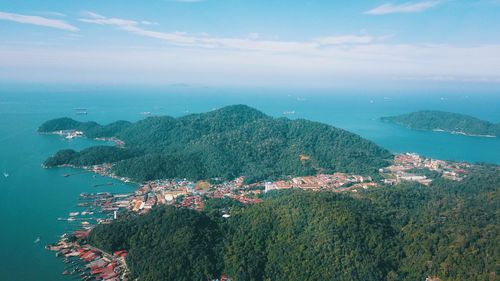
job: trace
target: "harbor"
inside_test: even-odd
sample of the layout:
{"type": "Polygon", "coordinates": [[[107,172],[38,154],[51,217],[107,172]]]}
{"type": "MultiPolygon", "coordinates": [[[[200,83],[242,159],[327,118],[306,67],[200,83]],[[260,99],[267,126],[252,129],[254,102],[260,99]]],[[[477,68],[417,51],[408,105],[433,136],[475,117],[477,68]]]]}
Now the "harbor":
{"type": "Polygon", "coordinates": [[[86,240],[92,228],[99,224],[105,224],[117,219],[120,212],[126,211],[118,201],[131,197],[134,194],[113,194],[109,192],[85,193],[80,194],[76,208],[80,210],[68,213],[68,217],[61,217],[56,220],[67,223],[68,227],[67,232],[60,236],[60,239],[56,243],[47,245],[46,249],[56,252],[56,257],[61,258],[66,265],[64,271],[60,274],[65,275],[73,276],[81,280],[107,280],[109,281],[126,280],[126,273],[128,272],[125,261],[126,251],[120,251],[113,253],[107,253],[88,244],[86,240]]]}
{"type": "Polygon", "coordinates": [[[80,231],[76,231],[71,234],[66,234],[62,235],[60,241],[57,243],[46,247],[48,250],[56,252],[56,256],[63,259],[63,261],[66,265],[62,275],[71,275],[85,281],[90,280],[104,280],[111,281],[126,280],[126,274],[128,271],[125,261],[127,251],[118,251],[111,254],[86,244],[81,245],[79,241],[85,240],[91,230],[84,230],[80,231]]]}

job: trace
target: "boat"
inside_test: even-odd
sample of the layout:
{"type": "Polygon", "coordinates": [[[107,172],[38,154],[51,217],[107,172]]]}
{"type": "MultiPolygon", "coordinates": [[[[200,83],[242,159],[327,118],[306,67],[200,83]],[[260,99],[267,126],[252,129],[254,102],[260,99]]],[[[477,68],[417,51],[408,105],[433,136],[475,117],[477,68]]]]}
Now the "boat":
{"type": "Polygon", "coordinates": [[[36,243],[40,242],[41,238],[40,240],[40,237],[37,237],[35,241],[33,242],[36,243]]]}
{"type": "Polygon", "coordinates": [[[284,114],[282,115],[294,115],[295,113],[295,111],[286,111],[282,113],[284,114]]]}
{"type": "Polygon", "coordinates": [[[9,174],[7,172],[3,172],[3,174],[5,178],[9,177],[9,174]]]}
{"type": "Polygon", "coordinates": [[[151,115],[151,112],[142,112],[139,114],[144,115],[151,115]]]}
{"type": "Polygon", "coordinates": [[[86,108],[75,108],[74,111],[75,109],[75,114],[78,115],[87,115],[88,113],[86,108]]]}

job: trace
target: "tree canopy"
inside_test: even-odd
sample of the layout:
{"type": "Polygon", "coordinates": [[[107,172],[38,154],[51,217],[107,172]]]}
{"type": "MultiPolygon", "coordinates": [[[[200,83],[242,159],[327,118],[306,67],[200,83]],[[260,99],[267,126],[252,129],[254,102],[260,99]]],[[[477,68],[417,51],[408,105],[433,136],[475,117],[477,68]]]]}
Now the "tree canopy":
{"type": "Polygon", "coordinates": [[[420,111],[396,116],[386,117],[382,117],[381,120],[398,124],[412,129],[421,130],[441,130],[449,132],[456,132],[474,135],[485,135],[500,136],[500,124],[495,124],[470,116],[462,114],[438,111],[428,111],[420,111]]]}
{"type": "MultiPolygon", "coordinates": [[[[115,173],[140,181],[164,178],[182,177],[195,180],[218,177],[228,179],[244,176],[253,181],[291,175],[308,175],[320,172],[346,172],[360,174],[376,174],[379,168],[388,165],[391,154],[379,146],[352,133],[321,123],[304,120],[291,120],[284,118],[272,118],[259,111],[244,105],[236,105],[205,113],[188,115],[180,118],[164,117],[150,117],[135,123],[129,123],[122,121],[103,126],[93,122],[80,123],[70,119],[64,118],[48,121],[40,127],[40,131],[66,129],[73,127],[83,131],[85,135],[95,137],[115,137],[126,142],[126,148],[122,150],[101,151],[101,161],[95,158],[95,163],[116,159],[114,169],[115,173]],[[120,157],[105,155],[108,153],[120,153],[120,157]]],[[[58,154],[45,164],[75,162],[68,153],[58,154]]],[[[81,154],[77,153],[73,157],[81,158],[81,154]]]]}
{"type": "Polygon", "coordinates": [[[429,187],[413,184],[407,184],[355,193],[318,192],[295,190],[268,192],[261,203],[249,206],[236,204],[230,200],[217,199],[203,212],[171,207],[160,207],[145,215],[128,217],[108,225],[99,225],[91,233],[89,242],[107,250],[130,250],[127,261],[134,277],[144,280],[204,280],[226,274],[235,280],[423,280],[428,277],[438,277],[442,280],[494,280],[498,279],[500,252],[500,225],[498,220],[500,207],[500,168],[494,167],[481,167],[460,183],[446,180],[437,180],[429,187]],[[230,212],[230,218],[221,218],[217,208],[230,212]]]}

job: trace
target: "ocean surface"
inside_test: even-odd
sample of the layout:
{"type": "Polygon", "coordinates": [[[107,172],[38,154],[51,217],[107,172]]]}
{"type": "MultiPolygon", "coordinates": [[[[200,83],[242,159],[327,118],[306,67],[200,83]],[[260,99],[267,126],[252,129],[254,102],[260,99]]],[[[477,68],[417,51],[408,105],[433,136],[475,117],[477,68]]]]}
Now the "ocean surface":
{"type": "Polygon", "coordinates": [[[394,152],[413,152],[440,159],[476,162],[500,163],[500,139],[462,136],[438,132],[415,131],[378,121],[380,117],[404,113],[424,109],[442,110],[467,114],[493,122],[500,122],[500,94],[454,93],[366,93],[318,92],[274,90],[243,90],[196,88],[179,86],[162,89],[110,89],[67,87],[54,90],[14,87],[0,89],[0,211],[2,224],[0,230],[0,280],[44,281],[75,280],[62,274],[66,265],[51,252],[44,249],[45,245],[56,241],[61,234],[72,227],[66,222],[56,220],[60,217],[67,217],[69,212],[83,210],[76,207],[81,192],[131,192],[135,187],[114,181],[114,186],[93,187],[94,184],[106,183],[111,180],[87,173],[64,178],[63,174],[78,172],[72,169],[42,169],[40,164],[59,149],[70,148],[78,150],[99,143],[92,140],[82,139],[66,140],[62,137],[36,134],[36,129],[44,121],[53,118],[67,116],[80,120],[93,120],[104,124],[118,120],[136,121],[146,117],[140,112],[149,112],[153,115],[181,116],[187,114],[207,111],[233,104],[247,104],[275,117],[303,118],[326,123],[354,132],[394,152]],[[88,115],[75,115],[75,108],[87,108],[88,115]],[[296,112],[285,116],[283,112],[296,112]],[[35,243],[38,237],[41,242],[35,243]]]}

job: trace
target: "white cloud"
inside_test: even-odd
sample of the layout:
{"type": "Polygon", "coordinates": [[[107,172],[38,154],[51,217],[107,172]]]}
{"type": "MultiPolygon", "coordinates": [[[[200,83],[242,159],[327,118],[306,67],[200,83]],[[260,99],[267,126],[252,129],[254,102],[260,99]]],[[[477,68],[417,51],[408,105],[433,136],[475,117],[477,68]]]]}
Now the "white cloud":
{"type": "MultiPolygon", "coordinates": [[[[129,66],[147,72],[157,67],[160,73],[166,73],[173,70],[163,69],[164,65],[175,65],[185,76],[197,81],[179,81],[191,83],[203,83],[208,81],[198,81],[196,77],[209,77],[221,75],[212,79],[230,79],[231,75],[236,75],[232,79],[248,79],[258,77],[265,80],[265,77],[281,77],[285,80],[303,79],[305,81],[330,82],[336,79],[342,80],[346,77],[364,79],[371,79],[399,77],[422,77],[425,81],[430,77],[454,77],[462,81],[480,80],[486,77],[491,81],[500,80],[500,45],[457,46],[440,44],[391,44],[385,41],[392,36],[352,35],[328,36],[301,41],[264,40],[257,34],[250,34],[241,38],[214,37],[207,34],[190,34],[178,32],[162,32],[149,30],[139,21],[107,17],[93,13],[88,13],[86,18],[79,19],[83,22],[111,26],[141,36],[162,40],[173,46],[181,46],[190,48],[176,48],[164,47],[169,51],[136,51],[126,55],[129,66]],[[135,55],[137,58],[135,66],[132,62],[135,55]]],[[[151,78],[156,75],[151,71],[151,78]]]]}
{"type": "Polygon", "coordinates": [[[91,12],[86,12],[87,17],[79,20],[83,22],[104,25],[114,26],[122,30],[138,35],[166,41],[172,45],[211,49],[216,48],[250,51],[275,52],[284,53],[295,52],[310,53],[318,50],[319,48],[332,45],[343,45],[366,44],[386,39],[390,36],[373,37],[365,35],[361,36],[355,35],[329,36],[307,41],[293,41],[261,40],[259,33],[251,33],[242,38],[233,38],[211,37],[206,34],[200,35],[196,35],[177,32],[162,32],[149,30],[143,27],[144,23],[136,21],[117,18],[110,18],[91,12]]]}
{"type": "Polygon", "coordinates": [[[386,40],[389,36],[366,35],[364,31],[359,35],[326,36],[307,40],[264,40],[262,35],[249,33],[241,38],[229,38],[213,36],[206,34],[191,34],[179,32],[163,32],[151,30],[151,26],[140,21],[108,17],[86,11],[80,21],[115,28],[140,36],[161,40],[169,44],[129,46],[103,46],[67,48],[50,48],[52,46],[3,42],[0,46],[0,77],[14,81],[117,83],[127,82],[161,84],[170,83],[213,84],[280,85],[329,86],[350,81],[357,86],[366,81],[406,81],[410,80],[429,81],[477,81],[500,82],[500,44],[463,46],[440,44],[396,44],[386,40]]]}
{"type": "Polygon", "coordinates": [[[148,25],[156,25],[159,23],[148,21],[143,20],[142,22],[141,20],[141,24],[148,25]]]}
{"type": "Polygon", "coordinates": [[[65,21],[46,18],[45,17],[26,15],[3,12],[0,12],[0,20],[4,20],[9,21],[26,24],[30,24],[34,25],[47,27],[74,32],[79,30],[78,28],[65,22],[65,21]]]}
{"type": "Polygon", "coordinates": [[[342,36],[334,36],[317,38],[315,41],[323,45],[332,45],[353,44],[366,44],[374,42],[377,39],[371,36],[362,35],[364,36],[350,35],[346,35],[342,36]]]}
{"type": "Polygon", "coordinates": [[[37,14],[44,15],[46,16],[57,17],[66,17],[67,15],[63,13],[52,11],[38,11],[33,13],[37,14]]]}
{"type": "Polygon", "coordinates": [[[338,45],[309,52],[299,52],[277,53],[227,49],[117,46],[87,47],[62,49],[44,45],[38,46],[30,44],[22,46],[18,44],[10,46],[0,45],[0,78],[15,81],[102,83],[146,83],[155,84],[178,83],[223,85],[288,86],[299,85],[307,87],[328,87],[350,82],[353,87],[366,86],[372,81],[395,83],[394,81],[439,81],[470,82],[500,82],[500,45],[461,46],[375,43],[376,44],[358,44],[347,47],[338,45]]]}
{"type": "Polygon", "coordinates": [[[247,38],[251,39],[255,39],[254,40],[259,38],[260,34],[259,36],[259,33],[253,32],[251,34],[250,32],[247,36],[247,38]]]}
{"type": "Polygon", "coordinates": [[[422,2],[418,2],[414,3],[410,2],[401,4],[384,4],[368,11],[364,12],[364,14],[371,15],[382,15],[398,13],[414,13],[421,12],[428,9],[432,8],[436,6],[441,2],[437,1],[424,1],[422,2]]]}

